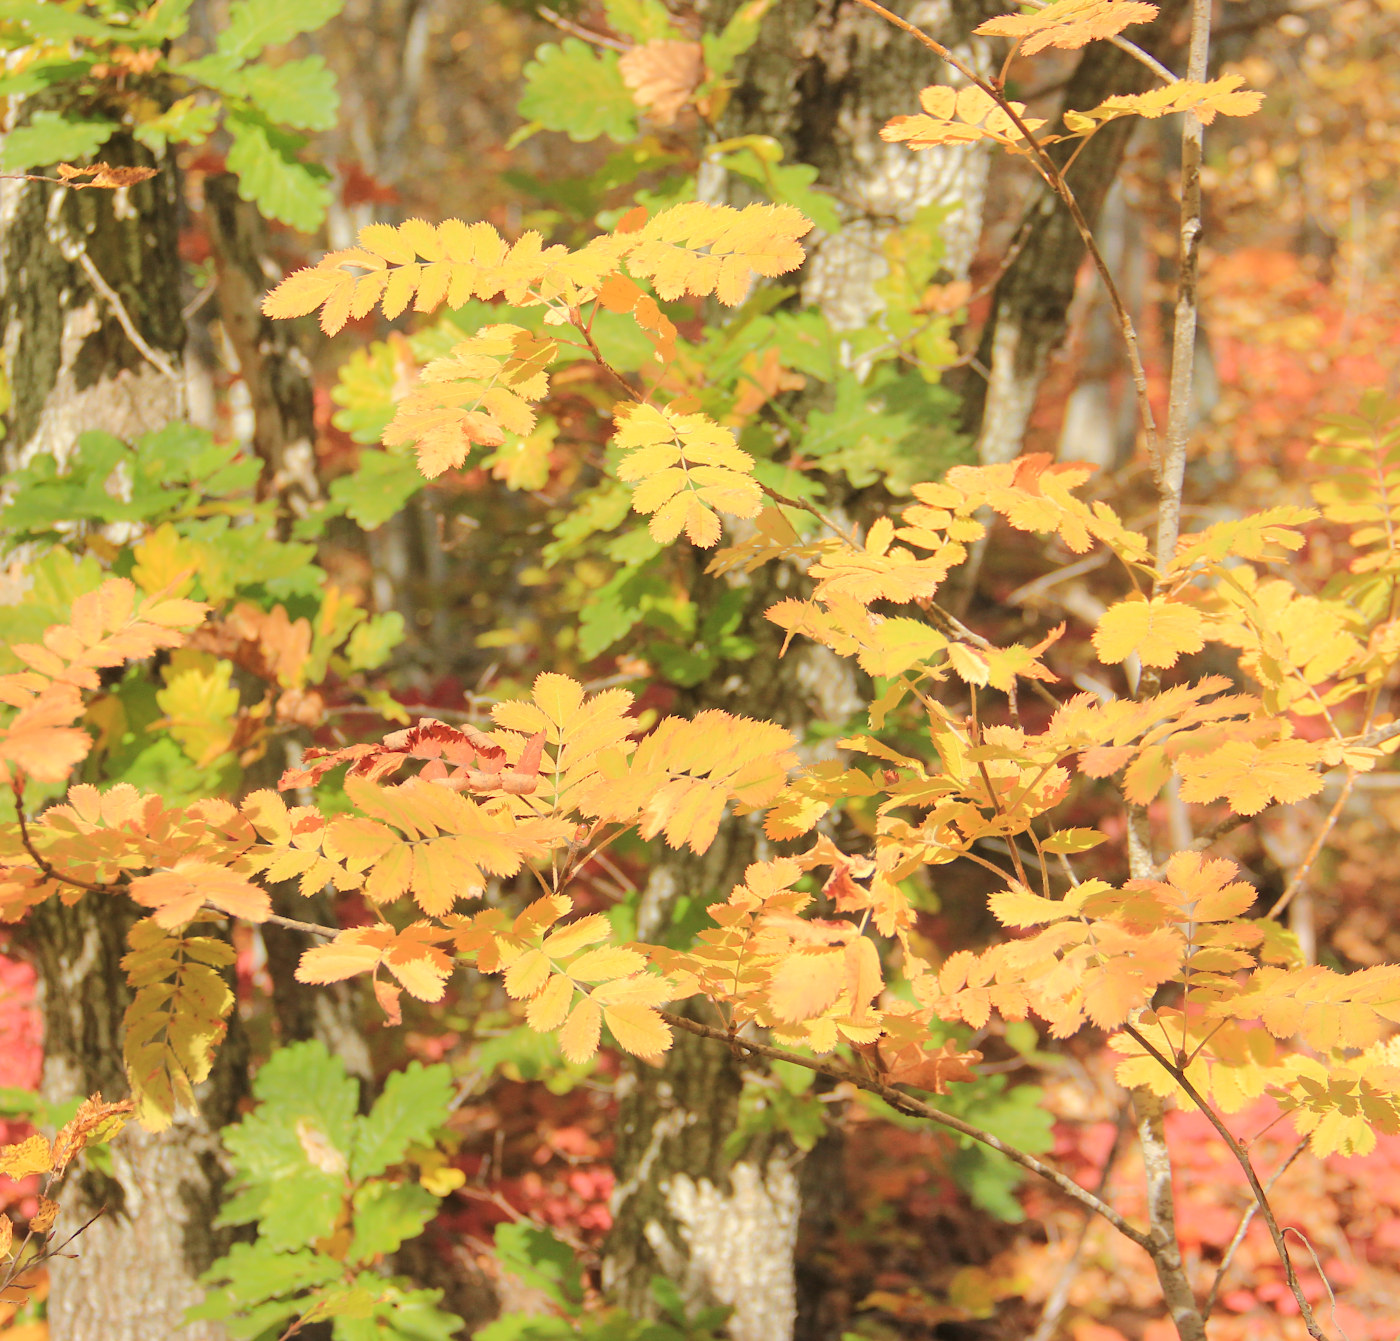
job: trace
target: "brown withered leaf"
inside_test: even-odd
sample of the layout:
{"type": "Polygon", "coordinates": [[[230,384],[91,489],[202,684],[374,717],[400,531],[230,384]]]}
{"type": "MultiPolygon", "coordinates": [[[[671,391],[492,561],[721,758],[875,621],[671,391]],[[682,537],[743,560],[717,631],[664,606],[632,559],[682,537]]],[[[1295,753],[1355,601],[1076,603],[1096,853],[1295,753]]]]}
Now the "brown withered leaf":
{"type": "Polygon", "coordinates": [[[619,66],[625,83],[632,92],[634,100],[660,127],[672,124],[681,110],[691,98],[704,76],[703,48],[697,42],[674,40],[653,40],[630,50],[620,59],[619,66]]]}
{"type": "Polygon", "coordinates": [[[59,1210],[59,1203],[51,1198],[40,1196],[38,1200],[38,1210],[30,1217],[29,1226],[30,1231],[36,1234],[47,1234],[52,1228],[57,1218],[59,1210]]]}
{"type": "Polygon", "coordinates": [[[106,1104],[99,1091],[81,1104],[74,1116],[56,1135],[53,1142],[52,1167],[55,1174],[61,1174],[70,1160],[88,1144],[107,1140],[118,1132],[135,1105],[129,1100],[106,1104]]]}
{"type": "Polygon", "coordinates": [[[77,189],[91,188],[108,189],[117,189],[131,186],[156,176],[156,168],[137,166],[113,166],[101,162],[81,167],[66,163],[57,164],[56,170],[59,177],[77,189]]]}

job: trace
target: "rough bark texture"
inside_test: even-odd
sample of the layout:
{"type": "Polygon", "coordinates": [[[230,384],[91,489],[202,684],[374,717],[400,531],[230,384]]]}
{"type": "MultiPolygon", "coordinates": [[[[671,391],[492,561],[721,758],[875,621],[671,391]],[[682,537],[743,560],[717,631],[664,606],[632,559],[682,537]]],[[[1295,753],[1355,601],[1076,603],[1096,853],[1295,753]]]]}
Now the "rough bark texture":
{"type": "Polygon", "coordinates": [[[255,207],[239,197],[233,177],[222,174],[208,177],[204,185],[205,210],[217,269],[220,319],[249,395],[253,418],[252,448],[264,465],[259,496],[278,498],[280,518],[286,527],[322,496],[314,457],[314,405],[309,362],[294,341],[292,324],[264,318],[260,309],[262,297],[282,276],[267,263],[263,220],[255,207]]]}
{"type": "MultiPolygon", "coordinates": [[[[95,268],[153,352],[177,372],[184,339],[178,271],[176,189],[172,173],[164,171],[154,179],[120,191],[78,191],[37,183],[0,181],[0,355],[13,398],[5,423],[4,460],[10,470],[41,453],[65,461],[79,433],[96,427],[128,438],[169,421],[181,412],[184,383],[155,365],[130,339],[112,302],[96,293],[90,274],[95,268]]],[[[117,160],[122,146],[112,145],[107,161],[117,160]]]]}
{"type": "MultiPolygon", "coordinates": [[[[1049,356],[1063,340],[1085,246],[1067,210],[1046,187],[1040,187],[1021,224],[1029,231],[1024,247],[995,287],[992,315],[981,335],[978,359],[990,376],[969,376],[961,380],[964,429],[978,440],[979,458],[985,463],[1008,461],[1019,454],[1049,356]]],[[[1080,111],[1097,105],[1109,95],[1142,92],[1156,81],[1140,62],[1118,48],[1101,42],[1087,46],[1066,88],[1062,107],[1080,111]]],[[[1094,135],[1075,161],[1067,179],[1090,227],[1094,227],[1117,174],[1134,127],[1130,117],[1109,123],[1094,135]]],[[[1142,47],[1160,60],[1169,60],[1175,44],[1173,30],[1184,8],[1183,0],[1164,0],[1158,19],[1134,38],[1142,47]]],[[[1050,156],[1062,166],[1078,141],[1050,147],[1050,156]]]]}
{"type": "MultiPolygon", "coordinates": [[[[721,130],[724,135],[768,134],[782,141],[789,159],[814,165],[834,195],[845,226],[838,235],[816,239],[803,278],[803,300],[820,306],[836,329],[860,328],[880,310],[881,302],[872,285],[888,271],[880,247],[886,235],[932,204],[946,207],[944,266],[950,279],[966,277],[978,243],[990,156],[985,146],[939,147],[917,153],[879,139],[879,130],[891,116],[917,111],[917,92],[931,82],[959,85],[967,81],[908,36],[857,5],[839,0],[801,0],[772,9],[758,42],[746,57],[721,130]]],[[[986,42],[968,39],[973,26],[1000,7],[985,8],[976,0],[919,0],[905,15],[978,69],[986,65],[986,42]]],[[[725,0],[711,8],[714,22],[723,22],[737,5],[725,0]]]]}
{"type": "MultiPolygon", "coordinates": [[[[5,419],[5,461],[11,468],[41,452],[65,461],[82,431],[102,429],[128,438],[161,426],[181,411],[180,352],[184,343],[176,230],[178,188],[169,164],[155,178],[121,192],[76,191],[44,184],[0,182],[0,349],[13,400],[5,419]],[[131,325],[147,348],[140,350],[122,322],[131,325]]],[[[183,1341],[218,1341],[224,1330],[212,1324],[180,1325],[185,1308],[202,1296],[195,1277],[223,1250],[211,1229],[224,1177],[219,1161],[217,1130],[234,1117],[246,1074],[236,1037],[231,1036],[202,1095],[202,1108],[157,1136],[130,1127],[113,1145],[113,1177],[89,1173],[65,1184],[60,1229],[71,1231],[105,1206],[104,1212],[53,1266],[48,1325],[51,1341],[143,1341],[179,1335],[183,1341]]],[[[135,911],[123,900],[87,894],[71,909],[52,902],[31,913],[26,938],[40,971],[45,1029],[44,1095],[53,1102],[99,1091],[111,1099],[126,1094],[120,1047],[122,1017],[130,998],[119,963],[135,911]]],[[[138,147],[118,137],[103,149],[111,163],[151,162],[138,147]]]]}
{"type": "MultiPolygon", "coordinates": [[[[735,1058],[700,1039],[682,1035],[662,1067],[636,1067],[625,1077],[615,1161],[614,1229],[605,1258],[604,1283],[618,1300],[640,1313],[650,1312],[649,1278],[658,1271],[677,1281],[692,1304],[718,1301],[735,1307],[729,1330],[735,1341],[812,1341],[832,1335],[820,1279],[797,1268],[798,1230],[816,1230],[803,1206],[815,1205],[824,1221],[840,1203],[839,1140],[824,1141],[804,1158],[784,1141],[768,1138],[726,1156],[744,1076],[735,1058]]],[[[977,148],[918,153],[880,142],[878,130],[890,116],[916,109],[918,89],[952,75],[921,46],[853,4],[832,0],[797,0],[771,9],[758,42],[741,64],[722,135],[767,134],[782,140],[789,159],[814,164],[837,199],[845,224],[840,235],[817,239],[802,279],[804,301],[819,305],[837,330],[862,326],[880,311],[873,285],[885,272],[883,238],[931,203],[949,208],[945,267],[950,279],[966,276],[979,235],[988,156],[977,148]]],[[[676,710],[719,707],[803,729],[811,721],[844,722],[862,705],[849,664],[820,648],[794,649],[780,661],[776,635],[751,659],[715,675],[676,710]]],[[[703,856],[667,855],[653,870],[639,910],[639,935],[663,938],[680,895],[706,902],[726,896],[749,862],[767,855],[759,828],[734,822],[703,856]]],[[[947,43],[959,43],[982,16],[960,0],[924,0],[911,16],[947,43]]],[[[796,576],[782,569],[765,577],[749,608],[760,613],[796,576]]],[[[728,200],[733,185],[715,171],[701,181],[701,194],[728,200]]],[[[737,5],[724,0],[707,8],[706,23],[720,26],[737,5]]],[[[969,60],[983,58],[963,45],[969,60]]]]}

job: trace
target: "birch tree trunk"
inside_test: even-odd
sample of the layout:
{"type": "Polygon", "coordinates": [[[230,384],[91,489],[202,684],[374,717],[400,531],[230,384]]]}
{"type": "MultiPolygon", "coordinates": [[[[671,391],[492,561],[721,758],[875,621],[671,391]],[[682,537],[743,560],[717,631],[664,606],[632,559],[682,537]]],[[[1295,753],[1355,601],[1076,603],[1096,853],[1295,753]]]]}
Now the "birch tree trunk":
{"type": "MultiPolygon", "coordinates": [[[[796,1255],[805,1202],[819,1202],[825,1215],[840,1201],[840,1143],[834,1138],[804,1157],[782,1138],[732,1142],[744,1074],[736,1060],[705,1040],[682,1034],[660,1067],[634,1066],[624,1075],[615,1166],[614,1228],[605,1257],[604,1282],[614,1297],[638,1313],[650,1313],[649,1281],[658,1272],[677,1282],[691,1306],[719,1301],[735,1308],[728,1330],[735,1341],[776,1341],[823,1336],[818,1298],[798,1298],[796,1255]]],[[[820,308],[837,331],[862,327],[881,309],[873,284],[886,272],[881,244],[888,234],[931,203],[948,207],[945,265],[950,279],[966,277],[978,239],[988,160],[982,148],[937,149],[918,155],[879,140],[878,130],[890,116],[916,109],[918,89],[931,82],[956,82],[956,76],[915,42],[856,5],[838,0],[797,0],[772,8],[756,45],[743,60],[721,135],[767,134],[783,141],[788,160],[812,163],[839,203],[844,223],[841,233],[816,240],[802,279],[803,300],[820,308]]],[[[862,705],[849,665],[820,647],[794,649],[779,661],[779,637],[761,645],[753,659],[722,668],[683,705],[686,711],[717,707],[784,723],[801,735],[810,720],[844,721],[862,705]]],[[[663,938],[681,895],[704,902],[725,898],[749,863],[766,855],[759,829],[732,823],[714,847],[698,859],[668,854],[655,865],[641,902],[639,935],[663,938]]],[[[957,0],[922,0],[910,17],[976,64],[985,54],[968,46],[966,36],[982,16],[957,0]]],[[[720,169],[702,171],[700,194],[721,200],[730,193],[720,169]]],[[[711,28],[724,24],[736,6],[725,0],[704,14],[711,28]]],[[[759,612],[779,596],[776,585],[769,600],[757,593],[750,607],[759,612]]]]}
{"type": "MultiPolygon", "coordinates": [[[[65,462],[81,432],[100,429],[128,439],[164,425],[183,411],[181,276],[177,247],[178,185],[171,162],[154,163],[135,143],[118,135],[103,148],[108,163],[156,165],[157,177],[121,191],[77,191],[44,183],[0,181],[0,364],[12,395],[5,417],[4,465],[11,469],[43,453],[65,462]]],[[[247,1080],[235,1023],[203,1092],[201,1113],[181,1115],[171,1129],[156,1136],[131,1126],[114,1142],[112,1177],[89,1171],[64,1183],[61,1233],[102,1212],[53,1266],[47,1320],[52,1341],[149,1341],[178,1336],[184,1341],[217,1341],[225,1331],[211,1323],[182,1326],[183,1311],[203,1296],[195,1278],[223,1249],[212,1229],[223,1179],[217,1132],[233,1118],[247,1080]]],[[[131,998],[120,963],[135,910],[126,901],[87,894],[71,908],[52,900],[31,912],[24,938],[40,972],[45,1038],[44,1095],[52,1102],[101,1092],[110,1099],[126,1094],[121,1057],[122,1016],[131,998]]]]}

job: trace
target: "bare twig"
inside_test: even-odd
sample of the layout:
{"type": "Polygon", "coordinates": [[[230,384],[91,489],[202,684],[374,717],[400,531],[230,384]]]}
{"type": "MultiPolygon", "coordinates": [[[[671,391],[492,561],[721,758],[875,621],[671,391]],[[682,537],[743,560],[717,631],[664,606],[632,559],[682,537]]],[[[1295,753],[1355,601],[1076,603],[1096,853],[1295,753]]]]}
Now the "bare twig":
{"type": "Polygon", "coordinates": [[[1131,1092],[1137,1116],[1139,1140],[1144,1163],[1149,1217],[1157,1247],[1152,1257],[1163,1296],[1182,1341],[1205,1341],[1205,1323],[1184,1268],[1176,1229],[1171,1157],[1165,1138],[1162,1098],[1141,1085],[1131,1092]]]}
{"type": "MultiPolygon", "coordinates": [[[[1052,1341],[1059,1319],[1068,1303],[1071,1289],[1080,1268],[1080,1262],[1093,1220],[1092,1214],[1086,1213],[1077,1236],[1075,1245],[1044,1305],[1040,1320],[1028,1341],[1052,1341]]],[[[1112,1143],[1102,1166],[1094,1190],[1095,1196],[1103,1197],[1115,1166],[1123,1147],[1123,1140],[1129,1125],[1130,1107],[1125,1103],[1120,1109],[1112,1143]]]]}
{"type": "Polygon", "coordinates": [[[1248,1153],[1180,1067],[1162,1053],[1132,1024],[1124,1024],[1124,1032],[1131,1037],[1168,1072],[1213,1126],[1242,1169],[1270,1233],[1277,1253],[1284,1268],[1286,1279],[1310,1336],[1316,1341],[1327,1341],[1317,1322],[1310,1304],[1302,1290],[1284,1237],[1248,1153]]]}
{"type": "Polygon", "coordinates": [[[83,246],[79,245],[74,256],[94,288],[108,303],[126,335],[141,354],[155,369],[172,381],[179,382],[183,379],[167,358],[148,343],[137,328],[120,297],[101,274],[83,246]]]}
{"type": "MultiPolygon", "coordinates": [[[[1203,124],[1195,112],[1188,109],[1183,118],[1177,302],[1175,310],[1168,424],[1158,482],[1160,497],[1157,534],[1157,587],[1160,592],[1180,533],[1181,503],[1193,399],[1195,347],[1197,328],[1199,249],[1202,228],[1200,174],[1203,152],[1203,124]]],[[[1212,0],[1193,0],[1187,79],[1204,82],[1207,74],[1212,0]]]]}
{"type": "MultiPolygon", "coordinates": [[[[1242,1215],[1237,1229],[1225,1251],[1202,1309],[1203,1316],[1208,1320],[1215,1307],[1225,1277],[1233,1260],[1247,1233],[1249,1227],[1258,1212],[1258,1202],[1252,1200],[1242,1215]]],[[[1276,1183],[1308,1147],[1309,1141],[1305,1136],[1264,1185],[1265,1191],[1271,1191],[1276,1183]]]]}
{"type": "Polygon", "coordinates": [[[1135,326],[1119,291],[1115,280],[1073,192],[1063,174],[999,87],[979,75],[953,52],[914,24],[889,10],[875,0],[857,0],[860,4],[919,41],[970,82],[987,94],[1007,116],[1028,146],[1032,165],[1066,208],[1103,284],[1118,322],[1128,358],[1146,445],[1155,471],[1160,472],[1161,464],[1157,428],[1135,326]]]}
{"type": "Polygon", "coordinates": [[[1297,867],[1284,893],[1268,912],[1269,919],[1278,919],[1303,889],[1315,863],[1351,796],[1357,775],[1354,770],[1348,770],[1345,781],[1335,803],[1324,820],[1302,860],[1297,867]]]}
{"type": "Polygon", "coordinates": [[[544,20],[561,31],[596,46],[625,53],[632,49],[632,44],[603,35],[576,23],[544,5],[539,5],[536,11],[544,20]]]}

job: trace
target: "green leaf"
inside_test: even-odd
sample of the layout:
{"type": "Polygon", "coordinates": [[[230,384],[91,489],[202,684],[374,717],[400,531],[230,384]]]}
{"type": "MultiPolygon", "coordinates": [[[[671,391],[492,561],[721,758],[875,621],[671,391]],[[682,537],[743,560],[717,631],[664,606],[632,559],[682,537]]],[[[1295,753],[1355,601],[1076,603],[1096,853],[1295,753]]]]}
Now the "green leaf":
{"type": "Polygon", "coordinates": [[[442,1064],[426,1067],[415,1060],[404,1070],[392,1074],[369,1114],[360,1119],[350,1169],[352,1178],[357,1182],[377,1175],[401,1160],[411,1144],[428,1142],[435,1129],[446,1121],[453,1089],[450,1067],[442,1064]]]}
{"type": "Polygon", "coordinates": [[[329,69],[321,56],[317,55],[282,63],[275,67],[259,64],[248,67],[242,73],[242,94],[272,122],[300,129],[329,130],[336,125],[339,99],[334,72],[329,69]]]}
{"type": "Polygon", "coordinates": [[[519,1277],[528,1285],[545,1293],[559,1306],[572,1314],[578,1314],[584,1297],[582,1278],[574,1251],[546,1228],[528,1221],[522,1220],[497,1225],[494,1235],[496,1250],[504,1269],[519,1277]]]}
{"type": "Polygon", "coordinates": [[[386,661],[393,650],[403,642],[405,635],[403,616],[397,610],[378,614],[356,627],[350,637],[345,650],[345,659],[350,670],[376,669],[386,661]]]}
{"type": "Polygon", "coordinates": [[[398,1280],[385,1281],[372,1273],[361,1273],[355,1285],[373,1296],[374,1301],[368,1315],[363,1317],[335,1317],[333,1331],[334,1341],[448,1341],[463,1328],[463,1321],[438,1307],[442,1297],[441,1290],[411,1289],[398,1280]]]}
{"type": "Polygon", "coordinates": [[[746,147],[718,156],[726,170],[754,185],[774,203],[788,204],[796,208],[826,233],[833,234],[840,231],[841,221],[834,202],[829,196],[811,188],[819,174],[817,168],[807,164],[783,164],[756,153],[752,147],[746,147]]]}
{"type": "Polygon", "coordinates": [[[367,448],[362,450],[355,470],[331,482],[329,491],[332,501],[343,508],[344,512],[364,530],[371,532],[397,514],[412,496],[424,488],[427,482],[412,457],[367,448]]]}
{"type": "Polygon", "coordinates": [[[19,172],[90,157],[103,145],[118,128],[116,122],[104,119],[70,119],[50,111],[37,111],[28,125],[16,128],[5,136],[3,150],[0,154],[0,171],[19,172]]]}
{"type": "Polygon", "coordinates": [[[605,0],[605,11],[609,25],[614,31],[639,43],[655,40],[676,38],[680,35],[666,6],[658,0],[605,0]]]}
{"type": "Polygon", "coordinates": [[[264,1240],[257,1243],[235,1243],[227,1255],[214,1262],[200,1278],[203,1283],[222,1286],[186,1317],[208,1319],[226,1318],[241,1308],[279,1296],[300,1292],[333,1282],[341,1276],[343,1268],[336,1260],[308,1249],[280,1252],[273,1249],[264,1240]]]}
{"type": "Polygon", "coordinates": [[[330,173],[320,166],[303,163],[298,156],[306,141],[277,129],[263,117],[255,112],[229,111],[224,122],[233,142],[227,156],[227,167],[238,177],[240,197],[257,205],[262,214],[308,233],[317,228],[324,218],[330,199],[330,173]]]}
{"type": "Polygon", "coordinates": [[[25,97],[62,84],[68,84],[86,77],[95,61],[91,59],[71,61],[63,51],[39,56],[16,73],[0,79],[0,97],[25,97]]]}
{"type": "Polygon", "coordinates": [[[220,109],[217,103],[201,102],[192,94],[180,99],[160,115],[137,124],[133,130],[136,138],[154,152],[160,151],[169,142],[197,145],[202,142],[212,133],[218,122],[220,109]]]}
{"type": "Polygon", "coordinates": [[[772,4],[772,0],[750,0],[738,9],[720,34],[704,34],[701,40],[704,51],[706,68],[713,79],[721,79],[729,73],[738,57],[748,50],[757,39],[763,17],[772,4]]]}
{"type": "Polygon", "coordinates": [[[519,103],[519,114],[549,130],[563,131],[575,142],[589,142],[604,134],[621,143],[637,134],[637,108],[618,68],[619,57],[615,51],[598,51],[580,39],[569,37],[561,44],[544,44],[537,49],[534,60],[525,66],[526,86],[519,103]]]}
{"type": "Polygon", "coordinates": [[[223,1133],[240,1191],[222,1209],[220,1223],[259,1222],[260,1232],[272,1248],[294,1249],[333,1233],[342,1204],[350,1155],[354,1140],[359,1085],[347,1075],[342,1060],[332,1057],[320,1042],[305,1042],[281,1048],[260,1070],[253,1086],[260,1107],[223,1133]]]}
{"type": "Polygon", "coordinates": [[[566,1319],[517,1313],[504,1315],[487,1324],[473,1333],[473,1341],[576,1341],[580,1334],[566,1319]]]}
{"type": "Polygon", "coordinates": [[[271,45],[284,43],[301,34],[319,28],[342,10],[344,0],[236,0],[229,10],[228,21],[217,41],[217,53],[240,61],[271,45]]]}
{"type": "Polygon", "coordinates": [[[193,0],[158,0],[136,16],[131,28],[132,36],[153,43],[162,43],[174,40],[184,35],[188,28],[188,17],[193,0]]]}
{"type": "Polygon", "coordinates": [[[96,43],[115,44],[129,39],[128,30],[111,26],[61,5],[32,0],[5,0],[0,6],[0,23],[20,25],[36,38],[53,41],[86,40],[96,43]]]}
{"type": "Polygon", "coordinates": [[[368,1263],[378,1256],[395,1252],[405,1240],[416,1237],[437,1212],[439,1199],[417,1183],[392,1184],[374,1178],[355,1192],[353,1199],[353,1237],[348,1253],[348,1261],[368,1263]]]}

